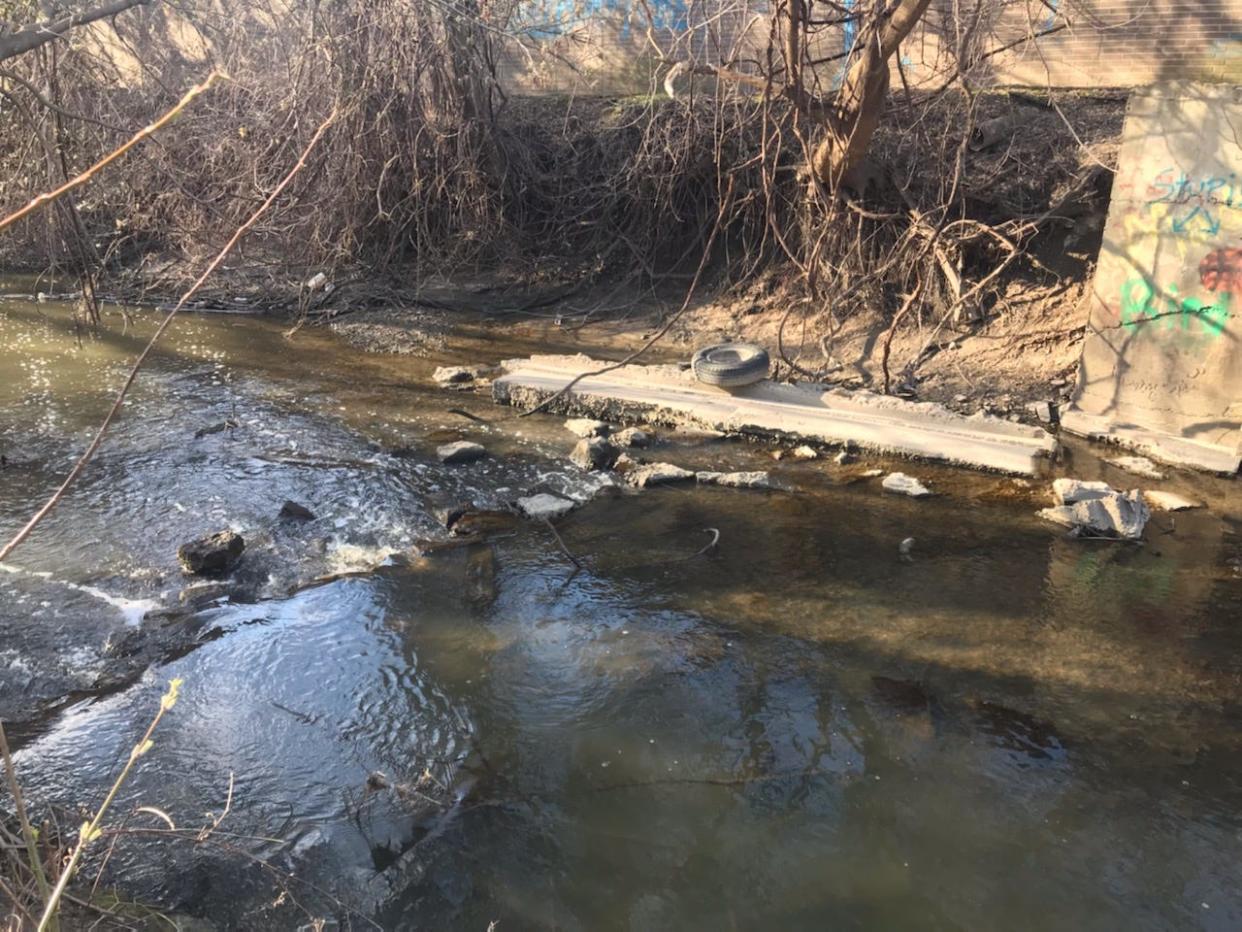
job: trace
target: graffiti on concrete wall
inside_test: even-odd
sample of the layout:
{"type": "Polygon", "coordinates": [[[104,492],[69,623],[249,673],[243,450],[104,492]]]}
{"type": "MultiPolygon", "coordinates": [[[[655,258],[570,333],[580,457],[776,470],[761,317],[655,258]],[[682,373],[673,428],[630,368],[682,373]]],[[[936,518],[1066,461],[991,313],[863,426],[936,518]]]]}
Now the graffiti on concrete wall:
{"type": "Polygon", "coordinates": [[[1214,339],[1222,334],[1231,315],[1232,292],[1228,291],[1212,291],[1211,299],[1180,295],[1177,284],[1169,284],[1157,290],[1145,277],[1135,277],[1124,281],[1121,291],[1121,326],[1127,330],[1133,331],[1139,328],[1173,331],[1189,337],[1214,339]]]}
{"type": "Polygon", "coordinates": [[[683,32],[689,29],[689,8],[687,0],[592,0],[542,0],[531,5],[525,12],[532,24],[525,29],[528,36],[539,39],[553,39],[578,29],[593,19],[613,20],[619,23],[621,40],[630,40],[635,23],[643,30],[650,22],[656,29],[683,32]]]}
{"type": "Polygon", "coordinates": [[[1192,177],[1174,168],[1165,168],[1153,178],[1147,189],[1149,208],[1159,205],[1168,205],[1169,232],[1181,235],[1205,234],[1214,236],[1220,232],[1222,211],[1236,209],[1242,196],[1236,174],[1192,177]]]}

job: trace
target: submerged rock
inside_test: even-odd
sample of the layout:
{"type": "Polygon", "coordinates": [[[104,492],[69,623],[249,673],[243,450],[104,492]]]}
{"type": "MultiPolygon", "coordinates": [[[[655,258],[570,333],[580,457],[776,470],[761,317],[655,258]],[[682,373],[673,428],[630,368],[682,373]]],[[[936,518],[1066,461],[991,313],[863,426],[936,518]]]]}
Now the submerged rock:
{"type": "Polygon", "coordinates": [[[626,481],[635,487],[642,488],[653,485],[685,481],[692,481],[697,477],[694,472],[667,463],[646,464],[630,470],[626,474],[626,481]]]}
{"type": "Polygon", "coordinates": [[[1145,526],[1150,517],[1150,511],[1139,491],[1119,492],[1102,482],[1083,482],[1071,479],[1057,479],[1053,485],[1053,493],[1057,504],[1038,513],[1044,519],[1064,526],[1081,535],[1137,540],[1141,537],[1145,526]]]}
{"type": "Polygon", "coordinates": [[[185,573],[191,575],[222,575],[231,570],[244,551],[245,545],[244,539],[238,534],[230,530],[225,530],[182,545],[178,548],[178,558],[185,573]]]}
{"type": "Polygon", "coordinates": [[[281,519],[289,520],[308,521],[315,520],[316,517],[313,512],[304,506],[291,500],[287,500],[282,506],[279,513],[281,519]]]}
{"type": "Polygon", "coordinates": [[[570,456],[571,461],[585,470],[604,470],[612,467],[620,454],[620,449],[610,441],[602,437],[591,437],[582,440],[576,445],[570,456]]]}
{"type": "Polygon", "coordinates": [[[460,441],[444,445],[437,448],[437,456],[442,463],[449,464],[462,464],[476,461],[486,454],[485,448],[481,444],[465,441],[460,441]]]}
{"type": "Polygon", "coordinates": [[[577,504],[573,501],[550,493],[540,493],[535,495],[518,499],[517,506],[522,513],[531,519],[554,519],[562,516],[575,508],[577,504]]]}
{"type": "Polygon", "coordinates": [[[1159,470],[1153,462],[1146,457],[1136,456],[1123,456],[1107,460],[1111,465],[1128,472],[1147,478],[1158,480],[1166,479],[1166,474],[1159,470]]]}
{"type": "Polygon", "coordinates": [[[772,487],[769,474],[762,471],[736,472],[729,473],[702,471],[695,474],[696,480],[700,483],[717,485],[736,488],[756,488],[767,489],[772,487]]]}
{"type": "Polygon", "coordinates": [[[564,425],[567,430],[582,438],[601,437],[606,436],[609,432],[609,425],[601,421],[588,418],[573,418],[567,420],[564,425]]]}
{"type": "Polygon", "coordinates": [[[932,494],[928,488],[915,478],[899,472],[887,474],[882,483],[883,490],[918,498],[925,497],[932,494]]]}
{"type": "Polygon", "coordinates": [[[1202,503],[1190,500],[1171,492],[1151,490],[1145,490],[1142,495],[1150,507],[1164,511],[1179,511],[1193,509],[1202,507],[1202,503]]]}

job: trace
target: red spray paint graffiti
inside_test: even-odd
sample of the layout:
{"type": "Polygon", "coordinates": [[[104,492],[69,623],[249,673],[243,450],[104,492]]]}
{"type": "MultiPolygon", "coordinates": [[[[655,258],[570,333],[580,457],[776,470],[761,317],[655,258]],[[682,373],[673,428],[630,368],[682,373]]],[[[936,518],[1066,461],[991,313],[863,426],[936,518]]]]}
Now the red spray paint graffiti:
{"type": "Polygon", "coordinates": [[[1224,247],[1212,251],[1205,256],[1198,267],[1202,286],[1213,292],[1242,292],[1242,249],[1234,247],[1224,247]]]}

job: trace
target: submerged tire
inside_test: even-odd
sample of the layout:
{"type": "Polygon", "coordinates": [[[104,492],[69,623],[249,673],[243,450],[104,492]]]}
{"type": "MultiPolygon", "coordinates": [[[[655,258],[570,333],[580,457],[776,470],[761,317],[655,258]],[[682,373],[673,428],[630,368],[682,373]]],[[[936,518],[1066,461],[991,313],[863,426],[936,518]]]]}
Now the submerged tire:
{"type": "Polygon", "coordinates": [[[696,352],[692,360],[692,369],[699,382],[722,387],[740,387],[754,383],[767,377],[770,365],[769,353],[760,346],[748,343],[724,343],[706,347],[696,352]]]}

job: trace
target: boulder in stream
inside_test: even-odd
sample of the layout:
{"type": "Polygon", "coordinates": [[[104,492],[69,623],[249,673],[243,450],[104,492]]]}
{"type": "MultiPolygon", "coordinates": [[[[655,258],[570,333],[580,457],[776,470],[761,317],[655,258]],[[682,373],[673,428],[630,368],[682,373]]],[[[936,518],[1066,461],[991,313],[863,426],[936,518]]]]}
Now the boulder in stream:
{"type": "Polygon", "coordinates": [[[534,519],[546,519],[550,520],[561,517],[576,507],[576,503],[560,496],[548,493],[541,493],[518,499],[517,504],[520,511],[528,517],[534,519]]]}
{"type": "Polygon", "coordinates": [[[606,438],[600,437],[591,437],[580,440],[571,453],[570,460],[583,469],[588,471],[609,469],[614,465],[620,453],[620,449],[606,438]]]}
{"type": "Polygon", "coordinates": [[[243,553],[245,546],[244,538],[229,529],[183,544],[178,549],[178,558],[185,573],[191,575],[218,576],[229,572],[243,553]]]}
{"type": "Polygon", "coordinates": [[[279,517],[284,520],[308,521],[315,520],[316,517],[314,513],[304,506],[291,500],[286,500],[282,506],[279,513],[279,517]]]}
{"type": "Polygon", "coordinates": [[[575,435],[583,438],[602,437],[609,433],[609,425],[603,421],[587,418],[572,418],[565,421],[564,427],[575,435]]]}
{"type": "Polygon", "coordinates": [[[437,455],[440,461],[445,464],[463,464],[480,460],[487,452],[482,445],[467,441],[458,441],[453,443],[445,444],[437,448],[437,455]]]}
{"type": "Polygon", "coordinates": [[[650,444],[651,438],[648,433],[637,428],[631,427],[622,430],[613,435],[614,442],[623,447],[645,448],[650,444]]]}

